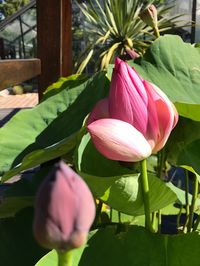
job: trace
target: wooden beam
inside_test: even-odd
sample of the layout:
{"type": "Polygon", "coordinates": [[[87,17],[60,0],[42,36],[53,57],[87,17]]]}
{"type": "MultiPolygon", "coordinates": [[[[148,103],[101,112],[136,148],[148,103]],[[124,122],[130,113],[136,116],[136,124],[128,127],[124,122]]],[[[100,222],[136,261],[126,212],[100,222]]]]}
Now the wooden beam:
{"type": "Polygon", "coordinates": [[[71,74],[71,58],[72,48],[71,39],[72,41],[71,32],[71,0],[57,0],[59,1],[51,0],[47,1],[41,0],[37,0],[37,25],[38,51],[38,55],[37,57],[41,59],[41,65],[42,69],[41,74],[39,78],[39,95],[41,99],[44,90],[51,84],[56,81],[61,76],[66,76],[71,74]]]}
{"type": "Polygon", "coordinates": [[[30,79],[37,76],[41,73],[41,67],[40,60],[38,59],[30,59],[22,60],[24,59],[20,60],[0,60],[0,90],[2,90],[11,86],[16,85],[22,82],[30,79]]]}

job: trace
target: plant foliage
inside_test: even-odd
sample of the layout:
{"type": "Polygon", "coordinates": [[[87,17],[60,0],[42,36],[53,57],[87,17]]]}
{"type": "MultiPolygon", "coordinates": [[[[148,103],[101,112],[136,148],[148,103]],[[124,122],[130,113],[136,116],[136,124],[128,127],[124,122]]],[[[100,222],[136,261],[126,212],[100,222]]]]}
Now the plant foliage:
{"type": "Polygon", "coordinates": [[[168,265],[176,266],[199,265],[199,240],[198,225],[200,221],[199,210],[200,139],[199,99],[200,77],[200,54],[198,48],[184,42],[177,36],[167,35],[159,38],[148,47],[146,54],[139,59],[129,62],[140,74],[144,78],[158,85],[169,97],[177,107],[180,119],[164,150],[148,159],[148,175],[150,191],[150,208],[158,233],[152,233],[144,228],[144,205],[141,184],[141,171],[138,163],[131,164],[114,161],[104,158],[95,148],[85,127],[85,120],[98,100],[106,98],[109,92],[110,78],[113,66],[109,65],[108,72],[99,72],[90,77],[75,75],[68,78],[61,78],[47,90],[40,104],[31,110],[19,111],[0,131],[0,169],[1,177],[0,194],[1,198],[0,211],[0,233],[1,239],[0,258],[2,265],[10,266],[15,264],[23,266],[31,265],[44,266],[57,266],[57,257],[55,251],[48,253],[37,245],[32,236],[31,225],[33,216],[32,211],[35,194],[40,184],[51,168],[55,160],[63,159],[84,178],[95,198],[109,206],[104,205],[95,222],[87,244],[81,248],[74,251],[74,257],[73,266],[91,266],[95,263],[100,266],[120,265],[168,265]],[[38,172],[31,178],[23,178],[13,184],[4,183],[17,174],[24,175],[24,171],[37,166],[38,172]],[[167,233],[180,233],[173,236],[160,234],[166,232],[166,212],[168,220],[167,226],[171,229],[167,233]],[[174,166],[177,171],[183,170],[178,178],[176,172],[171,175],[169,173],[174,166]],[[189,223],[184,217],[190,217],[189,223]],[[176,186],[181,183],[181,187],[176,186]]]}
{"type": "MultiPolygon", "coordinates": [[[[134,50],[140,54],[143,54],[149,45],[154,41],[156,37],[152,28],[145,24],[145,22],[140,18],[140,14],[151,4],[155,2],[154,0],[145,1],[137,0],[130,0],[126,1],[116,0],[104,0],[102,1],[97,0],[93,1],[89,1],[78,4],[82,12],[85,21],[84,26],[84,33],[87,43],[86,48],[80,56],[77,65],[77,72],[81,73],[84,69],[90,60],[95,59],[96,63],[95,64],[97,69],[104,69],[108,67],[109,63],[113,62],[113,58],[116,56],[127,56],[127,50],[134,50]]],[[[158,5],[158,26],[161,33],[172,28],[174,28],[179,21],[180,15],[178,15],[173,17],[165,16],[173,6],[158,5]]]]}

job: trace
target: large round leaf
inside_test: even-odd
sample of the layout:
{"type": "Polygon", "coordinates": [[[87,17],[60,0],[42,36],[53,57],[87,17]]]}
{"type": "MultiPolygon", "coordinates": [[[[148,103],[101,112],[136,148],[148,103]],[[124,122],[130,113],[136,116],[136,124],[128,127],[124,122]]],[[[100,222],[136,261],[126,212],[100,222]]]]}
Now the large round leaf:
{"type": "Polygon", "coordinates": [[[141,75],[144,78],[154,83],[164,91],[175,104],[178,110],[180,115],[190,118],[194,120],[200,121],[200,54],[197,48],[188,43],[184,43],[180,37],[172,35],[166,35],[156,40],[150,47],[142,59],[136,60],[136,63],[132,64],[141,75]]]}
{"type": "Polygon", "coordinates": [[[166,148],[168,155],[168,159],[171,163],[172,164],[177,166],[186,165],[192,167],[199,175],[200,173],[200,123],[189,119],[184,118],[180,118],[178,124],[172,133],[172,134],[167,144],[166,148]]]}
{"type": "Polygon", "coordinates": [[[7,171],[18,165],[23,159],[23,170],[33,164],[39,164],[50,159],[55,158],[66,153],[63,148],[67,141],[66,138],[78,131],[81,127],[85,117],[91,110],[96,102],[107,95],[109,83],[104,73],[99,73],[90,78],[85,79],[69,80],[63,81],[59,84],[60,88],[58,89],[49,91],[46,95],[44,100],[37,106],[31,110],[25,110],[18,113],[2,128],[0,130],[0,175],[3,175],[7,171]],[[62,150],[49,148],[48,147],[59,143],[64,145],[59,146],[62,150]],[[38,151],[26,157],[25,156],[34,151],[38,151]],[[43,151],[46,147],[47,150],[43,151]]]}
{"type": "Polygon", "coordinates": [[[9,179],[9,178],[18,174],[24,170],[32,168],[41,164],[48,161],[52,160],[65,154],[66,154],[74,149],[76,145],[77,139],[79,132],[77,132],[66,138],[65,138],[58,142],[54,144],[44,148],[43,149],[35,150],[25,155],[20,164],[17,165],[3,175],[1,182],[3,182],[9,179]]]}
{"type": "MultiPolygon", "coordinates": [[[[198,233],[194,233],[183,235],[172,236],[153,234],[141,227],[133,226],[127,226],[121,229],[114,227],[99,230],[92,233],[84,250],[80,249],[74,252],[74,257],[73,266],[109,266],[113,265],[118,266],[137,266],[142,265],[161,266],[189,266],[187,265],[199,266],[199,253],[200,237],[198,233]]],[[[46,255],[36,266],[57,266],[57,254],[53,251],[46,255]]]]}

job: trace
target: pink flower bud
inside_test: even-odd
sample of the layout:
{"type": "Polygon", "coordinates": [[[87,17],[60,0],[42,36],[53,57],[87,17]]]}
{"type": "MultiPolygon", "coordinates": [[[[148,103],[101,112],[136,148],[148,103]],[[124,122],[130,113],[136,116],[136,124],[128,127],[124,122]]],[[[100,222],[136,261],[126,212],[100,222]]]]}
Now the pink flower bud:
{"type": "Polygon", "coordinates": [[[133,49],[128,48],[124,49],[126,50],[126,53],[131,57],[129,58],[135,59],[140,57],[140,55],[132,48],[133,49]]]}
{"type": "Polygon", "coordinates": [[[33,226],[34,234],[37,241],[46,248],[64,251],[81,246],[86,241],[88,232],[95,216],[95,204],[91,193],[85,182],[69,167],[65,163],[61,161],[53,167],[52,171],[47,176],[42,183],[36,196],[35,211],[35,216],[33,226]]]}
{"type": "Polygon", "coordinates": [[[174,106],[165,94],[155,85],[141,78],[134,69],[118,58],[116,61],[111,84],[109,99],[109,107],[110,117],[128,122],[138,130],[139,130],[152,147],[152,152],[157,152],[164,146],[171,132],[178,120],[178,115],[174,106]]]}
{"type": "Polygon", "coordinates": [[[153,28],[157,27],[157,11],[156,7],[152,4],[140,14],[140,18],[149,26],[153,28]]]}
{"type": "MultiPolygon", "coordinates": [[[[127,142],[123,147],[123,141],[117,139],[119,138],[116,132],[116,121],[115,122],[115,128],[114,130],[112,120],[124,121],[132,126],[136,131],[141,133],[142,136],[151,147],[151,152],[155,153],[163,148],[171,132],[178,120],[178,114],[174,106],[165,94],[155,85],[141,78],[136,71],[123,61],[117,58],[115,62],[115,66],[112,77],[109,96],[107,103],[104,98],[104,108],[106,111],[106,116],[102,113],[103,104],[98,102],[90,115],[87,123],[89,132],[96,147],[102,154],[108,158],[116,160],[127,161],[128,157],[132,161],[136,161],[140,158],[144,159],[144,155],[149,156],[149,152],[142,146],[144,148],[144,152],[140,149],[138,149],[134,158],[133,154],[134,148],[130,141],[130,154],[128,155],[127,142]],[[120,156],[113,156],[113,145],[106,145],[100,144],[100,140],[107,143],[107,140],[103,140],[103,138],[110,140],[111,138],[112,133],[119,144],[120,142],[120,156]],[[101,118],[108,118],[106,124],[104,124],[104,129],[98,131],[96,127],[103,122],[93,124],[94,121],[101,121],[101,118]],[[110,131],[105,134],[101,133],[106,130],[106,126],[110,131]],[[126,154],[121,151],[124,147],[126,154]],[[138,152],[142,155],[140,157],[138,152]]],[[[123,139],[133,137],[135,134],[134,142],[137,142],[137,137],[141,144],[141,138],[136,133],[132,134],[125,126],[121,126],[118,130],[123,139]],[[125,130],[123,134],[121,130],[125,130]]]]}

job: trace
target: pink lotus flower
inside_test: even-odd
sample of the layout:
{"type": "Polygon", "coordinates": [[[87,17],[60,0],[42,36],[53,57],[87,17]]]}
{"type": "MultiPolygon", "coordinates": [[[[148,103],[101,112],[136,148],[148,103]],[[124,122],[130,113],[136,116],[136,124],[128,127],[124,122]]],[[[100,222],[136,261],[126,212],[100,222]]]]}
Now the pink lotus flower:
{"type": "Polygon", "coordinates": [[[95,217],[95,204],[91,192],[83,180],[69,167],[62,161],[57,164],[44,180],[36,196],[35,213],[33,228],[35,237],[42,246],[52,249],[54,248],[61,251],[65,251],[72,248],[76,248],[82,245],[86,240],[89,229],[95,217]]]}
{"type": "Polygon", "coordinates": [[[171,132],[178,120],[178,115],[174,106],[165,94],[155,85],[141,78],[136,71],[123,61],[117,58],[115,63],[115,67],[112,78],[109,97],[98,102],[89,116],[87,123],[87,127],[93,142],[99,152],[109,159],[125,161],[138,161],[148,157],[151,153],[155,153],[163,148],[171,132]],[[121,122],[126,122],[126,126],[121,122]]]}

